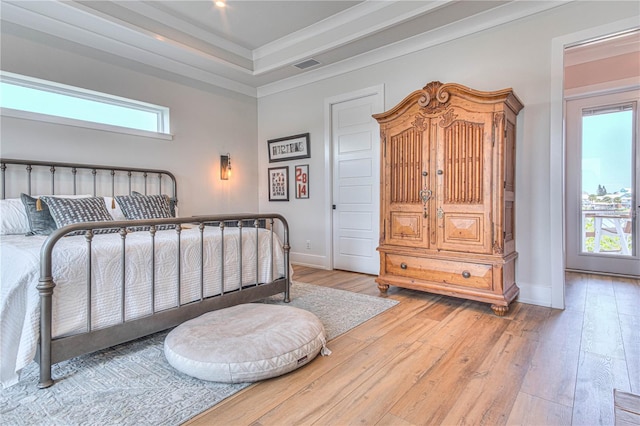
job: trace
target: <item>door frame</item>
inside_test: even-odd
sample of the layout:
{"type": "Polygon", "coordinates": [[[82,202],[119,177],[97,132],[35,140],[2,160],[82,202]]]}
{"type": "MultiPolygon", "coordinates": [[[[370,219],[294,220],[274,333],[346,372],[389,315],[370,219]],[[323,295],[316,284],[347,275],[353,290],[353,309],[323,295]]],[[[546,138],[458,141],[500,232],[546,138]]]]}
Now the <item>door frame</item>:
{"type": "MultiPolygon", "coordinates": [[[[582,157],[582,121],[584,109],[594,109],[633,104],[632,139],[631,153],[632,163],[631,185],[634,190],[630,215],[636,216],[638,181],[640,177],[635,171],[640,163],[637,147],[638,129],[640,125],[637,120],[639,104],[637,92],[640,88],[640,83],[629,89],[620,90],[618,87],[595,94],[583,94],[565,97],[565,107],[566,115],[565,122],[566,152],[570,153],[575,163],[571,161],[568,154],[565,166],[568,170],[572,166],[572,173],[578,173],[579,167],[582,157]],[[575,137],[572,141],[567,137],[570,133],[575,137]]],[[[566,262],[573,265],[565,265],[566,270],[590,273],[631,277],[632,271],[639,264],[637,245],[637,225],[632,233],[635,255],[627,257],[615,256],[583,252],[581,244],[585,225],[579,220],[579,228],[572,228],[569,224],[565,224],[566,252],[566,262]],[[608,268],[612,270],[612,266],[620,268],[623,272],[603,272],[608,268]]],[[[576,178],[566,180],[565,207],[567,214],[575,218],[581,210],[580,206],[581,200],[578,194],[582,192],[581,177],[576,183],[576,178]],[[570,194],[569,189],[573,190],[570,194]]],[[[633,222],[637,224],[637,217],[633,222]]]]}
{"type": "Polygon", "coordinates": [[[332,124],[333,120],[332,113],[332,109],[333,105],[373,95],[378,96],[378,100],[384,108],[384,84],[381,84],[330,97],[324,99],[324,149],[325,153],[324,157],[326,174],[325,175],[325,211],[327,211],[325,218],[325,228],[327,231],[325,240],[326,254],[325,268],[331,270],[334,268],[333,255],[333,211],[332,207],[333,203],[333,155],[332,124]]]}
{"type": "Polygon", "coordinates": [[[549,256],[551,295],[551,307],[561,309],[565,308],[565,257],[566,253],[565,242],[565,178],[564,103],[564,52],[565,48],[596,38],[623,31],[632,30],[638,27],[637,19],[633,17],[557,37],[552,39],[551,54],[550,105],[550,173],[549,190],[550,214],[549,239],[550,243],[549,256]],[[561,185],[556,184],[561,181],[561,185]]]}

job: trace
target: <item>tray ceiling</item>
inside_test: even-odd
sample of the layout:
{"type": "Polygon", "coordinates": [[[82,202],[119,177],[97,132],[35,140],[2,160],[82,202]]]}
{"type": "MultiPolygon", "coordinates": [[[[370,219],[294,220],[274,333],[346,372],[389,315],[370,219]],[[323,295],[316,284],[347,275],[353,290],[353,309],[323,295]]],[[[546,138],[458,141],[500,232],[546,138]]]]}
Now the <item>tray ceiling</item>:
{"type": "Polygon", "coordinates": [[[560,1],[463,1],[457,0],[419,1],[313,1],[238,1],[228,0],[225,8],[218,8],[209,0],[185,1],[55,1],[1,0],[0,11],[3,31],[30,35],[52,45],[74,45],[105,53],[104,58],[117,58],[130,66],[143,65],[252,96],[262,96],[373,64],[546,10],[564,3],[560,1]],[[294,66],[311,59],[318,63],[307,68],[294,66]]]}

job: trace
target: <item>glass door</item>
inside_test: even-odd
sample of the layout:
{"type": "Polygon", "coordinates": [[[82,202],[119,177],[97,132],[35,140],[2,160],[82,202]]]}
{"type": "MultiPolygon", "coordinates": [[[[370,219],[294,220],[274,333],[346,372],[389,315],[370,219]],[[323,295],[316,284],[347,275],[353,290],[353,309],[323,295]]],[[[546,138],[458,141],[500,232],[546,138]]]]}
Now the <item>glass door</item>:
{"type": "Polygon", "coordinates": [[[640,262],[638,246],[638,200],[637,196],[639,159],[637,146],[639,90],[573,100],[567,102],[566,227],[567,268],[578,270],[636,276],[640,276],[640,262]]]}

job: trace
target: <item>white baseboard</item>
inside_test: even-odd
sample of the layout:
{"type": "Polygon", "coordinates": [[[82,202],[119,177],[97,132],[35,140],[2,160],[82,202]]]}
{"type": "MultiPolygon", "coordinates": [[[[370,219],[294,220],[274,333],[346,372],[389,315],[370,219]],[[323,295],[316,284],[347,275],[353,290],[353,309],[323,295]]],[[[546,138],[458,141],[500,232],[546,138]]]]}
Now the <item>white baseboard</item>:
{"type": "Polygon", "coordinates": [[[544,286],[528,283],[517,282],[519,289],[520,287],[520,292],[517,301],[523,303],[537,305],[547,307],[552,307],[552,290],[550,286],[544,286]]]}
{"type": "Polygon", "coordinates": [[[290,263],[303,266],[311,267],[328,270],[330,269],[327,263],[326,256],[303,254],[305,253],[290,252],[290,263]]]}

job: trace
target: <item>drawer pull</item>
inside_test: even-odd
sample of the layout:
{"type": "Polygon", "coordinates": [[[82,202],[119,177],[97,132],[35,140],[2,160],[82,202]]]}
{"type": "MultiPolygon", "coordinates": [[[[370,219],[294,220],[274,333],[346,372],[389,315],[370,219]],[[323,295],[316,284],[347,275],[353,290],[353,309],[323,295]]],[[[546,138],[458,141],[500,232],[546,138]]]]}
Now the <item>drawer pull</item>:
{"type": "Polygon", "coordinates": [[[466,271],[463,271],[462,274],[463,278],[467,279],[471,277],[471,276],[470,272],[466,271]]]}
{"type": "Polygon", "coordinates": [[[405,263],[401,263],[400,267],[402,268],[400,269],[406,270],[407,268],[407,264],[405,263]]]}

